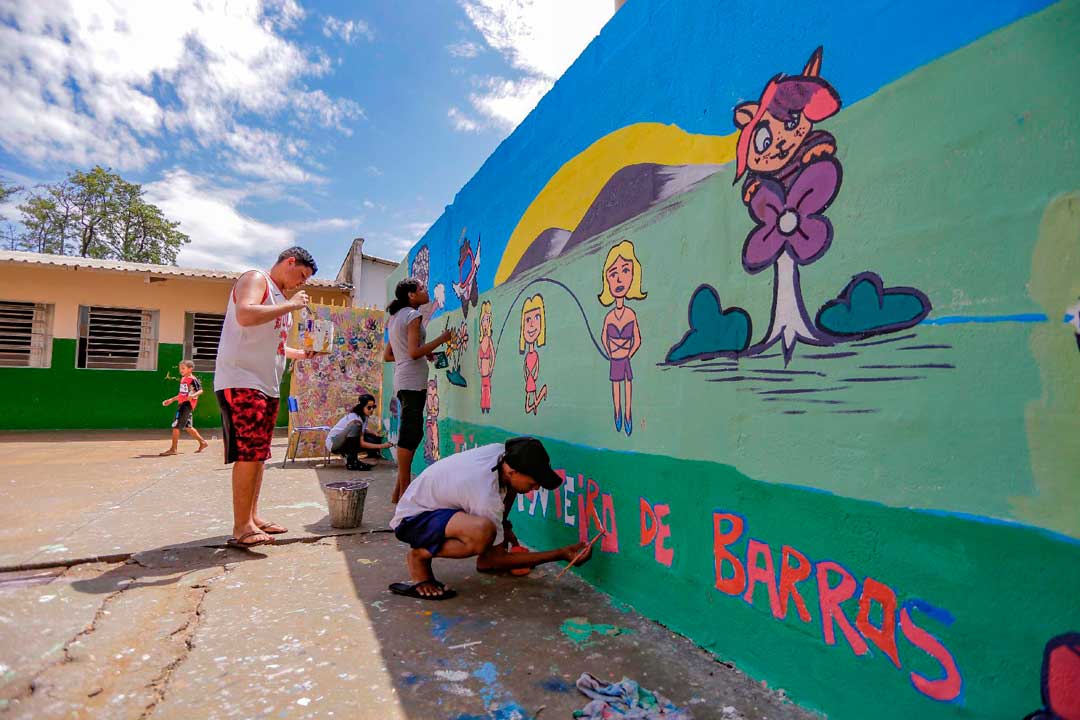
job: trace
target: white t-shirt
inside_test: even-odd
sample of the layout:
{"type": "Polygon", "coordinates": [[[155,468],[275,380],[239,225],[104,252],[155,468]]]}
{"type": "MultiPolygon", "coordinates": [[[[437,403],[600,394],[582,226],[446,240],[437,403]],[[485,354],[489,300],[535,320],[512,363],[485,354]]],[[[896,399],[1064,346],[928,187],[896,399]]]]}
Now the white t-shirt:
{"type": "Polygon", "coordinates": [[[449,456],[431,465],[413,480],[399,501],[389,528],[396,529],[403,520],[427,511],[442,509],[453,509],[490,519],[495,525],[498,537],[502,535],[505,491],[499,484],[497,471],[492,469],[504,451],[504,444],[496,443],[475,448],[449,456]]]}
{"type": "Polygon", "coordinates": [[[331,451],[334,440],[345,431],[347,427],[351,422],[358,421],[363,423],[363,419],[355,413],[350,412],[339,420],[327,434],[325,442],[325,447],[331,451]]]}
{"type": "MultiPolygon", "coordinates": [[[[258,390],[273,398],[279,397],[281,381],[286,366],[285,345],[291,324],[291,314],[287,313],[261,324],[247,327],[241,326],[236,318],[235,285],[229,295],[226,313],[219,342],[213,386],[215,390],[234,388],[250,388],[258,390]]],[[[288,300],[266,272],[254,271],[264,278],[267,287],[260,304],[268,306],[282,305],[288,300]]]]}

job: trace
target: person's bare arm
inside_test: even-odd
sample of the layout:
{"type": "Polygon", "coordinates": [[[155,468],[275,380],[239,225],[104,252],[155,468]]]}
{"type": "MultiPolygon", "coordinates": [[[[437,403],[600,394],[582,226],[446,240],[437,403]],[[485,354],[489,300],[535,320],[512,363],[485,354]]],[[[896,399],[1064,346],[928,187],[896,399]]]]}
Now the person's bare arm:
{"type": "Polygon", "coordinates": [[[267,323],[281,316],[307,305],[310,297],[303,290],[296,292],[290,300],[284,303],[275,305],[262,305],[263,299],[269,289],[262,274],[252,271],[243,275],[237,282],[233,290],[235,298],[236,316],[237,322],[243,327],[255,326],[267,323]]]}
{"type": "MultiPolygon", "coordinates": [[[[476,565],[478,572],[499,572],[522,568],[532,568],[545,563],[561,561],[569,562],[589,545],[585,543],[577,543],[567,546],[547,551],[510,553],[502,547],[493,545],[478,557],[476,565]]],[[[575,564],[579,566],[588,561],[591,557],[592,548],[589,548],[575,564]]]]}
{"type": "Polygon", "coordinates": [[[512,523],[509,517],[511,511],[514,503],[517,499],[518,493],[512,489],[508,489],[504,501],[504,506],[502,522],[503,534],[503,541],[502,546],[505,548],[516,546],[520,544],[513,530],[512,523]]]}
{"type": "Polygon", "coordinates": [[[302,350],[286,346],[284,352],[286,359],[295,360],[310,359],[316,355],[316,351],[302,350]]]}
{"type": "Polygon", "coordinates": [[[423,345],[419,345],[421,317],[417,317],[408,324],[408,342],[410,357],[414,360],[424,357],[432,353],[440,346],[447,342],[452,335],[448,329],[433,340],[423,345]]]}
{"type": "Polygon", "coordinates": [[[395,358],[391,344],[387,342],[384,348],[383,358],[384,362],[395,362],[395,358]]]}

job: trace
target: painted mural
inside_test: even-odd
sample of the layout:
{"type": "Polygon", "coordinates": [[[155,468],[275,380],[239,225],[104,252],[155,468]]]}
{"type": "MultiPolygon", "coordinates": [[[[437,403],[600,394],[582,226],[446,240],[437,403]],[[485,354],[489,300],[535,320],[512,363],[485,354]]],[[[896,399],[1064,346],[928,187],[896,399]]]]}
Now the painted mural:
{"type": "MultiPolygon", "coordinates": [[[[310,360],[293,364],[289,394],[297,399],[299,424],[311,426],[332,425],[355,405],[360,395],[370,393],[378,400],[381,396],[384,313],[374,309],[319,305],[310,305],[308,312],[312,319],[328,320],[334,324],[335,336],[331,352],[318,354],[310,360]]],[[[322,457],[326,453],[322,437],[308,433],[299,440],[296,457],[322,457]]]]}
{"type": "Polygon", "coordinates": [[[796,18],[784,34],[806,39],[770,47],[742,29],[788,13],[777,3],[750,8],[693,0],[683,7],[630,2],[453,201],[390,283],[419,267],[454,293],[431,313],[470,342],[445,372],[425,460],[525,432],[542,437],[565,480],[561,488],[519,499],[515,524],[524,543],[540,547],[606,532],[583,577],[805,705],[837,718],[1071,717],[1080,604],[1080,529],[1076,470],[1080,463],[1080,193],[1080,87],[1068,79],[1080,76],[1080,1],[890,5],[869,16],[858,4],[828,6],[829,24],[796,18]]]}

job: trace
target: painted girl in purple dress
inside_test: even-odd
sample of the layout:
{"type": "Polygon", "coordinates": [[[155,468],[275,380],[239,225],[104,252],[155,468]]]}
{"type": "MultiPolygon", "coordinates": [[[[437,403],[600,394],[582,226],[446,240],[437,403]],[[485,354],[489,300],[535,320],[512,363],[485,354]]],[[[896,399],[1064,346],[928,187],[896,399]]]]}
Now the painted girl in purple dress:
{"type": "Polygon", "coordinates": [[[603,289],[597,298],[605,306],[615,305],[604,318],[601,334],[602,344],[608,355],[610,366],[609,378],[612,383],[612,394],[614,410],[614,423],[616,431],[625,431],[628,437],[632,432],[632,385],[633,375],[630,361],[641,345],[641,333],[636,313],[626,305],[626,301],[644,299],[647,295],[641,288],[642,268],[636,256],[632,242],[625,240],[610,249],[605,260],[602,276],[603,289]]]}

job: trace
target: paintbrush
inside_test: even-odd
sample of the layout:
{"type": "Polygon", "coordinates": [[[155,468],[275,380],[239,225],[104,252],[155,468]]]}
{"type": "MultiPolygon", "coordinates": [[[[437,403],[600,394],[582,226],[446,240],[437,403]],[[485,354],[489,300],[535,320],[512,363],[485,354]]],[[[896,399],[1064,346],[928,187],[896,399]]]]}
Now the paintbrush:
{"type": "Polygon", "coordinates": [[[565,568],[564,568],[556,575],[555,580],[557,580],[571,568],[595,543],[599,539],[607,533],[602,527],[598,534],[589,541],[585,548],[578,552],[565,568]]]}

